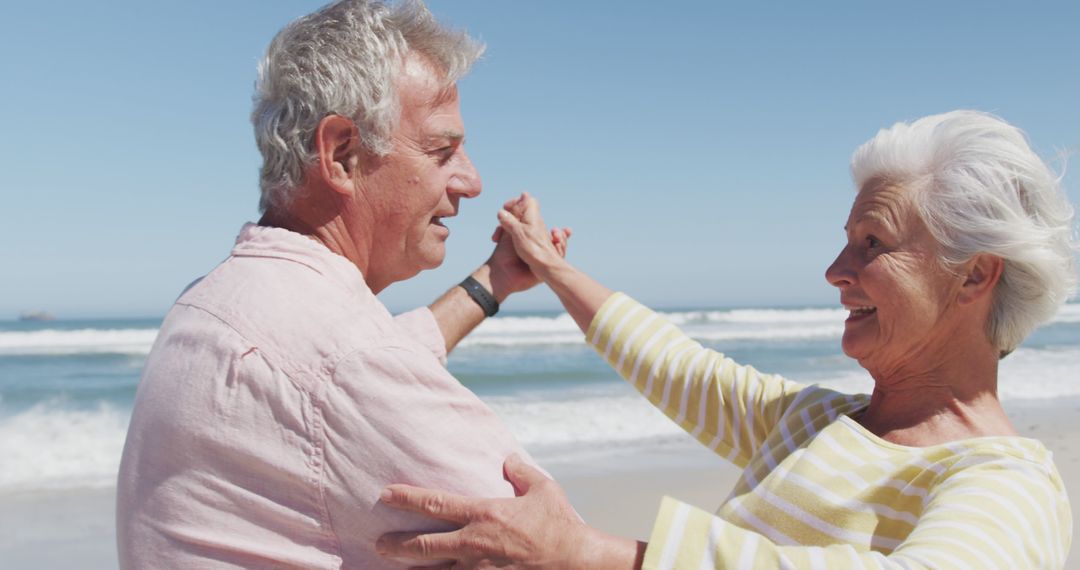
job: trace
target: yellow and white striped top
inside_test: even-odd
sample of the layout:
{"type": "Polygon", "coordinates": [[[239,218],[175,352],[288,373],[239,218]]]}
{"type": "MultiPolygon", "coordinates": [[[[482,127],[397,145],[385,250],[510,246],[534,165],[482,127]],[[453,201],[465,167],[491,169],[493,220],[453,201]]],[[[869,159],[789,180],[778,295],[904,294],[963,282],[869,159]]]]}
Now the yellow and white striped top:
{"type": "Polygon", "coordinates": [[[973,568],[1062,568],[1071,540],[1071,515],[1065,490],[1050,453],[1039,441],[1018,437],[982,437],[922,448],[899,446],[876,437],[851,418],[868,405],[868,395],[846,395],[815,386],[802,385],[740,365],[690,339],[662,317],[618,292],[605,302],[587,332],[587,340],[626,379],[661,410],[702,443],[744,469],[736,487],[715,516],[667,497],[663,500],[645,556],[644,568],[821,568],[973,568]]]}

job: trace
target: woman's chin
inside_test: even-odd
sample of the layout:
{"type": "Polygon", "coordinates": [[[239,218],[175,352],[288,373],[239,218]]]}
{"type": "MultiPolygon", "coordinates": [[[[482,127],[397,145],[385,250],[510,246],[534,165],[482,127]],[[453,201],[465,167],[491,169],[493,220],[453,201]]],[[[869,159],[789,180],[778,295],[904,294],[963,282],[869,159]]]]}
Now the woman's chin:
{"type": "Polygon", "coordinates": [[[847,356],[853,359],[858,360],[866,356],[867,352],[864,339],[859,338],[860,335],[853,334],[846,330],[842,339],[841,346],[843,353],[847,356]]]}

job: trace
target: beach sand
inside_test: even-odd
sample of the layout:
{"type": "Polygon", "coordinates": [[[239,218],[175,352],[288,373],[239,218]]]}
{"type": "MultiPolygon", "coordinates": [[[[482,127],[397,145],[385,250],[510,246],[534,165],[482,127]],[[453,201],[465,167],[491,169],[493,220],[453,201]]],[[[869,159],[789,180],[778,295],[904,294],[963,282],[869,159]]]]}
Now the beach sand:
{"type": "MultiPolygon", "coordinates": [[[[661,497],[669,495],[709,511],[715,510],[728,494],[738,474],[737,470],[699,445],[690,442],[651,452],[649,457],[582,454],[576,461],[546,466],[563,485],[579,513],[589,524],[611,533],[642,540],[647,539],[661,497]]],[[[116,568],[113,489],[99,489],[0,495],[0,558],[5,569],[116,568]]],[[[1080,527],[1080,399],[1007,403],[1006,406],[1021,435],[1041,439],[1054,454],[1056,463],[1073,497],[1074,545],[1078,543],[1080,527]]],[[[1074,547],[1065,568],[1080,568],[1080,557],[1074,547]]]]}
{"type": "Polygon", "coordinates": [[[66,569],[71,568],[104,569],[117,567],[114,521],[115,493],[114,489],[97,489],[0,495],[0,567],[7,569],[66,569]]]}

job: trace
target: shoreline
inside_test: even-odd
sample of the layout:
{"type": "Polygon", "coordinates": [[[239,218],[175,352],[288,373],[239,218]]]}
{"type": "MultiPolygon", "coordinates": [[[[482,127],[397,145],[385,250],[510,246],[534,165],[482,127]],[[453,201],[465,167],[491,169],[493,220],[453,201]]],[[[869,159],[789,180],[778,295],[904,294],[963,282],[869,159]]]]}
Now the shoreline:
{"type": "MultiPolygon", "coordinates": [[[[571,459],[541,464],[562,484],[577,511],[587,523],[610,534],[647,541],[661,499],[665,494],[706,510],[715,511],[732,489],[740,471],[688,437],[682,440],[619,454],[583,449],[571,459]]],[[[50,569],[77,567],[92,569],[117,568],[114,521],[115,488],[0,493],[0,557],[6,567],[50,569]]],[[[1054,455],[1054,460],[1068,490],[1073,492],[1073,545],[1080,543],[1080,398],[1007,401],[1004,406],[1021,436],[1039,439],[1054,455]]],[[[1080,556],[1072,549],[1065,567],[1080,565],[1080,556]]]]}

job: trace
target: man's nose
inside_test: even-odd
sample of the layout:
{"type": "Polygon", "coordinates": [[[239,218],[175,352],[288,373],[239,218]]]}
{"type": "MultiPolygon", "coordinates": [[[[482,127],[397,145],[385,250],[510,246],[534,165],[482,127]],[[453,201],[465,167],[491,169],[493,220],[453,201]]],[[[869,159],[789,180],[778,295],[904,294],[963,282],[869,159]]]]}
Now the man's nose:
{"type": "Polygon", "coordinates": [[[448,193],[455,194],[468,198],[473,198],[479,195],[482,190],[482,182],[479,174],[472,162],[463,148],[459,150],[457,158],[459,162],[457,171],[450,179],[448,183],[448,193]]]}

